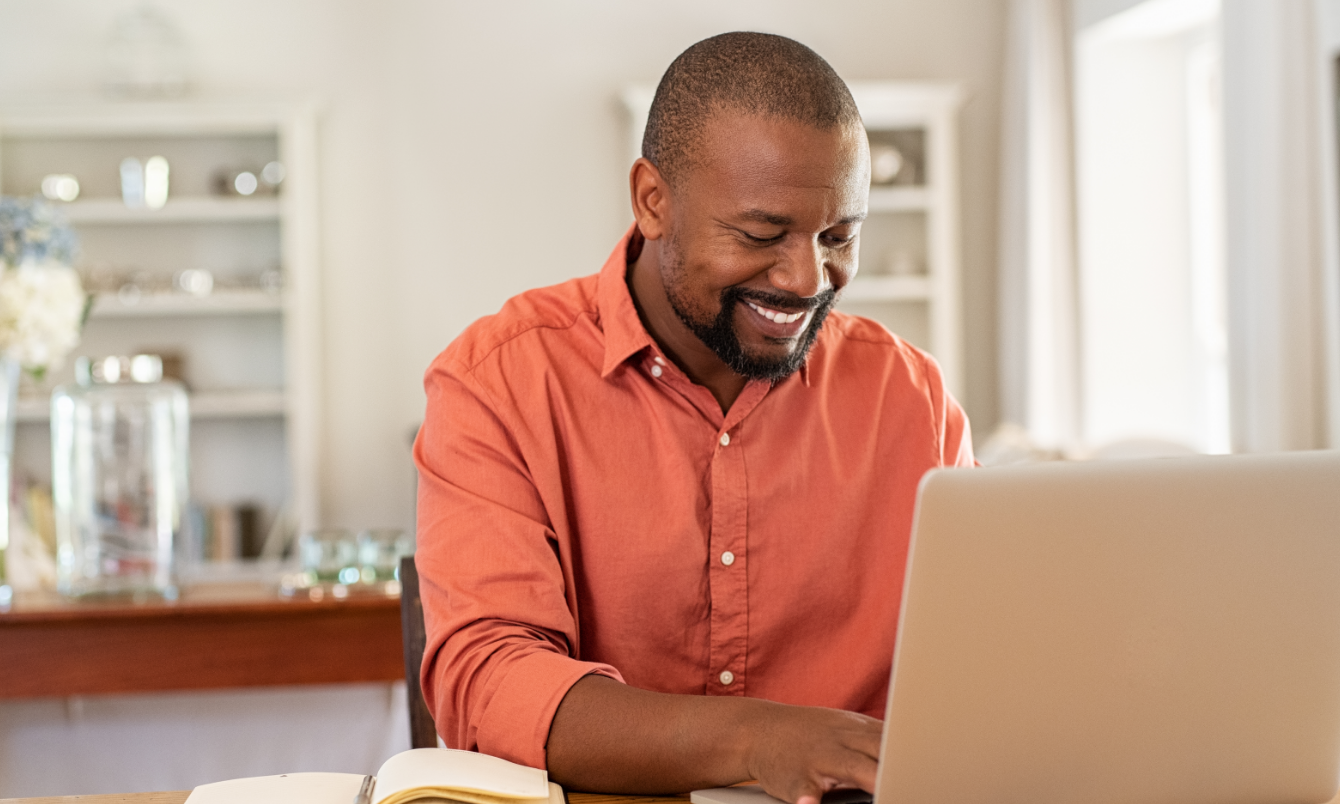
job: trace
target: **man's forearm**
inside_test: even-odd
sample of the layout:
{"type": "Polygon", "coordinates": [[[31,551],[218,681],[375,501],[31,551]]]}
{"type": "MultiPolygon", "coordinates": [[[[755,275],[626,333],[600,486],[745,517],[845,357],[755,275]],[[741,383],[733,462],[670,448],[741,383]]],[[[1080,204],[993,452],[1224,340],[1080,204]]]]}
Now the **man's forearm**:
{"type": "Polygon", "coordinates": [[[751,721],[765,702],[747,698],[674,695],[636,689],[602,676],[590,675],[573,686],[563,700],[552,723],[547,750],[550,776],[565,787],[610,793],[679,793],[687,790],[728,785],[749,779],[746,752],[751,721]]]}
{"type": "Polygon", "coordinates": [[[772,796],[802,804],[817,804],[820,794],[836,787],[858,787],[873,791],[880,736],[880,721],[854,713],[815,707],[793,706],[745,697],[716,697],[656,693],[632,688],[603,676],[584,677],[568,691],[552,722],[547,749],[550,777],[566,787],[594,792],[639,794],[676,793],[757,779],[772,796]]]}

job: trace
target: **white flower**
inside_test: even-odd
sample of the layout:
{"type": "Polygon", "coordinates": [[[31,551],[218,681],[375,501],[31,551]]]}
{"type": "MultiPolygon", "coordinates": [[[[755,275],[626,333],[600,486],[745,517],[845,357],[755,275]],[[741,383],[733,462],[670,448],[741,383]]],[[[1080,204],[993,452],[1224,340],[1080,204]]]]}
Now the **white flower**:
{"type": "Polygon", "coordinates": [[[68,354],[78,343],[86,298],[77,273],[71,268],[53,259],[39,261],[26,260],[17,267],[0,269],[0,354],[17,361],[26,369],[38,373],[59,368],[68,354]]]}

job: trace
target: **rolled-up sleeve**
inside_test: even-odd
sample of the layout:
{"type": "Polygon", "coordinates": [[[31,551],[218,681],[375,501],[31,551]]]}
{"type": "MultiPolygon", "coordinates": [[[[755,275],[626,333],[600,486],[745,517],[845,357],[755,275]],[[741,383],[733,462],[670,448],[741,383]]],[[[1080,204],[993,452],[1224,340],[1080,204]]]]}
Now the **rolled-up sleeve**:
{"type": "Polygon", "coordinates": [[[498,410],[465,367],[452,361],[450,350],[433,363],[426,376],[427,412],[414,449],[419,478],[417,563],[428,639],[421,676],[424,696],[442,738],[450,747],[474,750],[535,767],[546,767],[545,747],[552,719],[569,687],[592,672],[622,680],[613,666],[577,660],[576,618],[559,557],[559,547],[526,459],[507,421],[508,412],[498,410]]]}

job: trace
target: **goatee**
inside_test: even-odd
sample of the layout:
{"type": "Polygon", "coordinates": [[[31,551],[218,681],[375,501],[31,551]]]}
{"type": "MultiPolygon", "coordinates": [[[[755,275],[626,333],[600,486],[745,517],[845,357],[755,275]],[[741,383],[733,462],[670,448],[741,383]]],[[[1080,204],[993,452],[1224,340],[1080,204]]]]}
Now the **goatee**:
{"type": "Polygon", "coordinates": [[[828,314],[836,301],[837,292],[832,287],[813,297],[801,299],[731,286],[720,293],[720,310],[714,319],[706,320],[695,317],[683,302],[674,283],[667,283],[666,290],[670,305],[681,321],[734,372],[749,379],[764,380],[775,383],[789,376],[803,366],[828,314]],[[782,357],[767,357],[748,354],[741,343],[735,329],[735,311],[746,299],[764,307],[794,312],[804,309],[811,310],[811,320],[800,336],[797,346],[782,357]]]}

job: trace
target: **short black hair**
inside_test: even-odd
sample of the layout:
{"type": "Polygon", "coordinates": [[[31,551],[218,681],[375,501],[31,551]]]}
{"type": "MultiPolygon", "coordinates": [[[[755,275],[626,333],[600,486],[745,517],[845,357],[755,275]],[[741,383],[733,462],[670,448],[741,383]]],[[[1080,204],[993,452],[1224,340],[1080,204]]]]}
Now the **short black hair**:
{"type": "Polygon", "coordinates": [[[823,129],[860,123],[861,117],[848,87],[827,62],[807,46],[784,36],[752,32],[731,32],[705,39],[691,46],[673,61],[660,81],[650,109],[642,143],[642,154],[673,184],[695,163],[703,130],[714,113],[729,111],[795,121],[823,129]]]}

